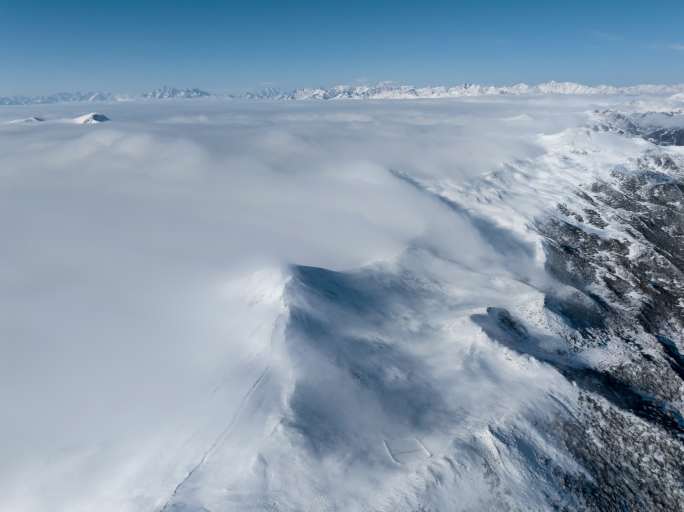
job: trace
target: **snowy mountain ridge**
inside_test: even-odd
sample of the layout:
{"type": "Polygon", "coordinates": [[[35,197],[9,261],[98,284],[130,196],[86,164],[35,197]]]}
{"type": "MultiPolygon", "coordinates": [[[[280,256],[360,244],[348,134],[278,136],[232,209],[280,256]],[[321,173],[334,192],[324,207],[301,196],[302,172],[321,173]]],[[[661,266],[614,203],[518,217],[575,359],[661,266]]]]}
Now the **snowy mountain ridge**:
{"type": "Polygon", "coordinates": [[[143,93],[140,97],[147,99],[187,99],[207,97],[212,96],[212,94],[206,91],[196,88],[188,88],[180,89],[173,87],[163,86],[149,92],[143,93]]]}
{"type": "Polygon", "coordinates": [[[137,95],[118,94],[100,91],[80,92],[62,92],[49,95],[27,96],[23,95],[9,96],[0,96],[0,105],[20,105],[83,102],[111,102],[130,101],[138,99],[151,100],[212,98],[229,99],[268,100],[294,100],[385,99],[429,99],[510,95],[625,95],[629,96],[648,95],[667,95],[684,94],[684,84],[646,84],[630,86],[597,85],[593,86],[572,82],[562,82],[551,81],[533,85],[522,83],[500,86],[467,83],[451,86],[427,86],[421,87],[383,82],[373,85],[338,85],[330,87],[302,88],[286,91],[271,87],[238,95],[224,94],[216,94],[197,88],[180,88],[165,86],[137,95]]]}
{"type": "Polygon", "coordinates": [[[48,95],[28,96],[21,95],[0,97],[0,106],[43,104],[76,103],[107,102],[122,102],[142,99],[147,100],[186,99],[209,97],[213,94],[197,88],[178,88],[166,86],[161,87],[138,95],[118,94],[100,91],[80,92],[62,92],[48,95]]]}
{"type": "MultiPolygon", "coordinates": [[[[629,95],[652,94],[675,94],[684,90],[684,85],[641,85],[622,87],[607,85],[590,86],[572,82],[559,82],[551,81],[535,85],[521,83],[508,86],[497,86],[466,83],[454,86],[436,86],[416,87],[408,85],[399,85],[388,83],[381,83],[374,86],[352,86],[340,85],[329,88],[301,88],[275,97],[279,99],[290,99],[294,100],[311,99],[403,99],[436,98],[448,98],[503,95],[629,95]]],[[[273,93],[269,92],[268,98],[274,98],[273,93]]]]}
{"type": "Polygon", "coordinates": [[[0,110],[1,226],[8,240],[1,273],[6,367],[0,373],[0,396],[7,416],[0,421],[0,510],[98,512],[316,511],[389,512],[503,510],[683,510],[684,494],[684,98],[542,97],[521,94],[497,101],[376,102],[204,101],[107,104],[106,117],[90,105],[45,106],[45,117],[36,117],[33,106],[0,110]]]}

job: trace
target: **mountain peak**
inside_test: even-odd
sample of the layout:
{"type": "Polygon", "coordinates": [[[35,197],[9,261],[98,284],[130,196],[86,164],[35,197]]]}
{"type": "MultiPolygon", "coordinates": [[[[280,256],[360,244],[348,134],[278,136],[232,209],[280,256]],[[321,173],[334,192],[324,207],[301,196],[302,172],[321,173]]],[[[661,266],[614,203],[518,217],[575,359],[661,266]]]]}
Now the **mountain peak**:
{"type": "Polygon", "coordinates": [[[185,99],[205,97],[212,96],[209,92],[196,88],[182,88],[182,89],[166,86],[161,87],[142,94],[141,97],[148,99],[175,99],[180,98],[185,99]]]}
{"type": "Polygon", "coordinates": [[[93,112],[79,116],[73,119],[73,122],[77,124],[97,124],[109,121],[111,120],[103,114],[93,112]]]}

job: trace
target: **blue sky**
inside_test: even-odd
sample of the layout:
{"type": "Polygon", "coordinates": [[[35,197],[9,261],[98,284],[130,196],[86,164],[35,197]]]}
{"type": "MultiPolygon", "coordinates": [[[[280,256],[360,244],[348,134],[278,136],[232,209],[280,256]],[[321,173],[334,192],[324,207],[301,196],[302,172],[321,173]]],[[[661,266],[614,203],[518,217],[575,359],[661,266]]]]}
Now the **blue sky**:
{"type": "Polygon", "coordinates": [[[0,95],[92,89],[137,92],[164,84],[199,87],[215,91],[239,91],[270,86],[282,88],[372,82],[387,80],[418,85],[469,82],[504,84],[522,81],[570,80],[593,84],[676,83],[684,80],[684,1],[663,0],[655,4],[627,0],[556,2],[524,1],[381,2],[346,0],[334,2],[221,1],[62,1],[0,0],[0,95]]]}

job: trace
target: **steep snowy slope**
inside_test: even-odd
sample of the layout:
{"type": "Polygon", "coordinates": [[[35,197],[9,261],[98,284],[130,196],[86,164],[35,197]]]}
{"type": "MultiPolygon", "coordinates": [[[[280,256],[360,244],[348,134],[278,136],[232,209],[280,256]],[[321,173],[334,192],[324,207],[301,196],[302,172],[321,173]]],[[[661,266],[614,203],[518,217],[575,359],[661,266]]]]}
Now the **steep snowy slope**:
{"type": "MultiPolygon", "coordinates": [[[[683,381],[684,275],[684,153],[678,141],[680,99],[604,97],[600,98],[493,97],[458,102],[195,104],[178,102],[113,105],[105,113],[117,121],[90,128],[58,123],[0,126],[0,225],[11,243],[1,258],[3,360],[0,367],[0,398],[6,405],[1,419],[0,510],[220,512],[224,511],[680,510],[684,502],[683,381]]],[[[51,119],[73,118],[78,112],[56,106],[46,112],[51,119]]],[[[30,115],[13,109],[10,119],[30,115]]]]}

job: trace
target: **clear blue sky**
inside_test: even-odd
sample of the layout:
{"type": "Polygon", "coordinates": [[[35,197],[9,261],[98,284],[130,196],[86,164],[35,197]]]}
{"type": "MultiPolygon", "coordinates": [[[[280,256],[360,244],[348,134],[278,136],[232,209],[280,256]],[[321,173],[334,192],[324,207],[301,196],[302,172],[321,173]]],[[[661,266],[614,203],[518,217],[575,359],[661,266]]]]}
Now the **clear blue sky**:
{"type": "Polygon", "coordinates": [[[418,85],[469,82],[505,84],[521,81],[571,80],[594,84],[672,83],[684,81],[684,0],[651,2],[626,0],[549,2],[529,1],[443,2],[439,0],[382,2],[346,0],[309,2],[168,0],[64,1],[0,0],[0,95],[92,89],[136,92],[164,84],[200,87],[215,91],[238,91],[271,85],[283,88],[390,80],[418,85]]]}

